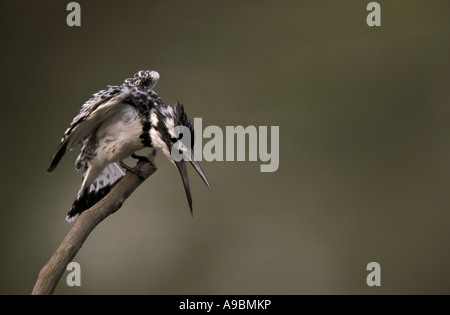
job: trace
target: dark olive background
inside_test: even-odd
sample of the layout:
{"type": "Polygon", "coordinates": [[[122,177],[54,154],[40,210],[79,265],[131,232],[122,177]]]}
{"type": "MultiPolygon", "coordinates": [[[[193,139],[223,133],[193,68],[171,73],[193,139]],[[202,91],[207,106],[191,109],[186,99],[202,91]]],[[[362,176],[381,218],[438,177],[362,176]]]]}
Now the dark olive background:
{"type": "Polygon", "coordinates": [[[211,194],[191,168],[190,172],[195,214],[191,218],[178,172],[160,153],[157,158],[158,172],[136,190],[120,210],[95,229],[74,260],[81,264],[82,287],[67,287],[65,273],[56,290],[56,294],[367,294],[450,293],[449,93],[450,81],[450,1],[381,1],[382,26],[374,29],[366,25],[366,1],[81,1],[82,26],[77,28],[66,26],[66,1],[19,1],[1,3],[2,114],[1,119],[2,167],[0,225],[0,294],[29,294],[40,271],[71,227],[63,220],[81,182],[81,174],[74,171],[75,150],[68,154],[54,173],[46,174],[46,166],[68,124],[91,94],[111,84],[118,84],[141,68],[157,70],[162,77],[155,89],[169,105],[181,100],[191,117],[203,117],[203,125],[280,126],[280,166],[276,173],[259,173],[259,162],[205,162],[201,163],[215,191],[211,194]],[[372,289],[366,285],[366,265],[373,260],[381,264],[382,287],[372,289]]]}

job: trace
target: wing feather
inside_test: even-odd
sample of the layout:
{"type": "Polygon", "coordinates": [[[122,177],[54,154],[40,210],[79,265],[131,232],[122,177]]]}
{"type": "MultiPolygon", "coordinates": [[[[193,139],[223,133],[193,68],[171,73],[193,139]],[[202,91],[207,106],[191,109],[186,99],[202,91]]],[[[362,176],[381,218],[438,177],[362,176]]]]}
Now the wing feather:
{"type": "Polygon", "coordinates": [[[108,89],[99,92],[93,95],[93,97],[84,104],[81,109],[79,114],[75,117],[63,136],[60,144],[52,157],[47,171],[52,172],[56,167],[66,152],[81,144],[87,137],[97,130],[102,123],[117,112],[123,106],[127,106],[122,101],[130,95],[130,88],[126,86],[109,86],[108,89]]]}

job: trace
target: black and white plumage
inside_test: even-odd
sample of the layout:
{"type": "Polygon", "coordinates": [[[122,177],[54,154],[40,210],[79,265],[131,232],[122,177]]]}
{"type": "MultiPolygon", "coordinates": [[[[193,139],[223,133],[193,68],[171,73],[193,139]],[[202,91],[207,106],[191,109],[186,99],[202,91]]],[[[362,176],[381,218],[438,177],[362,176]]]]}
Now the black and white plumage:
{"type": "Polygon", "coordinates": [[[65,153],[79,145],[83,146],[76,162],[76,170],[84,169],[82,185],[72,206],[66,218],[69,222],[76,218],[76,215],[87,209],[101,199],[124,174],[116,163],[128,157],[138,150],[147,147],[152,147],[149,131],[151,125],[149,121],[151,110],[158,106],[163,105],[162,99],[152,90],[159,78],[159,74],[154,71],[140,71],[119,86],[110,86],[106,89],[98,92],[82,106],[80,113],[76,116],[62,138],[61,143],[52,157],[47,172],[52,172],[56,167],[65,153]]]}
{"type": "Polygon", "coordinates": [[[182,178],[191,213],[193,213],[192,206],[192,201],[186,163],[184,159],[177,161],[172,154],[172,150],[175,144],[177,144],[176,148],[192,165],[209,189],[212,190],[210,185],[200,165],[196,159],[194,153],[194,129],[184,109],[183,105],[178,102],[174,107],[162,105],[158,105],[155,110],[151,111],[150,121],[152,125],[150,129],[150,136],[152,141],[153,147],[160,149],[164,154],[178,169],[182,178]],[[185,141],[182,133],[178,133],[175,129],[180,126],[186,127],[189,131],[190,135],[189,141],[185,141]],[[190,142],[190,146],[186,145],[190,142]]]}
{"type": "Polygon", "coordinates": [[[174,161],[170,153],[173,145],[180,139],[175,138],[174,127],[182,125],[188,127],[191,132],[191,148],[183,148],[192,156],[191,163],[210,189],[211,188],[200,166],[193,156],[194,135],[192,126],[181,103],[172,107],[164,105],[162,99],[152,90],[159,78],[159,74],[154,71],[140,71],[132,77],[127,79],[119,86],[110,86],[106,89],[98,92],[82,106],[80,113],[76,116],[62,138],[61,143],[52,157],[47,172],[52,172],[57,166],[64,154],[79,145],[83,146],[76,162],[76,170],[84,169],[82,184],[75,200],[66,218],[71,223],[80,213],[89,208],[105,196],[124,174],[117,162],[124,166],[122,160],[132,155],[137,151],[144,148],[161,149],[170,161],[176,165],[182,177],[191,212],[192,212],[192,202],[185,161],[174,161]]]}

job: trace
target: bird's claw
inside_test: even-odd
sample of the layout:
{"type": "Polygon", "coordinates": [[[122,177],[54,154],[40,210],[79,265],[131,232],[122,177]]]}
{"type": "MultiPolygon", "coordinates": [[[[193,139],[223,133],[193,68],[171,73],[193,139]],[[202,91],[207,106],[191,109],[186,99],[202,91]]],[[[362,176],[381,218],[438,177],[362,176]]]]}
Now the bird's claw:
{"type": "Polygon", "coordinates": [[[135,159],[136,159],[140,162],[146,163],[150,163],[151,162],[150,159],[145,156],[141,156],[134,153],[130,156],[135,159]]]}
{"type": "Polygon", "coordinates": [[[121,167],[130,172],[136,175],[142,180],[144,180],[143,172],[140,170],[136,168],[131,167],[126,164],[121,160],[122,161],[119,161],[121,167]]]}

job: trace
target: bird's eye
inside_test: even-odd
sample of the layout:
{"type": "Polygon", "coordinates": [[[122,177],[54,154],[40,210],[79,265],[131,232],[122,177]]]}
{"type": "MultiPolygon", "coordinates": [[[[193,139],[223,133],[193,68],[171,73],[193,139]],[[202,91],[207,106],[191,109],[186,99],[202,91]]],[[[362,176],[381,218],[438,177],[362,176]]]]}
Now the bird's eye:
{"type": "Polygon", "coordinates": [[[181,140],[183,137],[183,133],[180,133],[178,139],[179,140],[181,140]]]}

